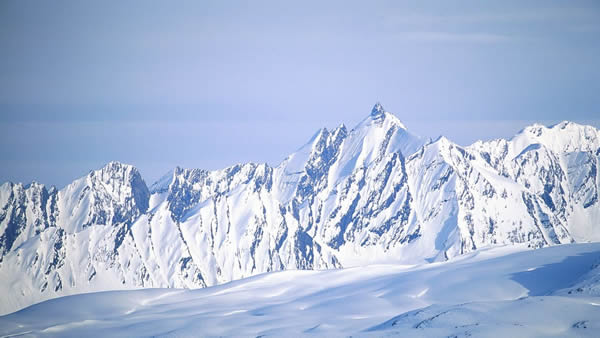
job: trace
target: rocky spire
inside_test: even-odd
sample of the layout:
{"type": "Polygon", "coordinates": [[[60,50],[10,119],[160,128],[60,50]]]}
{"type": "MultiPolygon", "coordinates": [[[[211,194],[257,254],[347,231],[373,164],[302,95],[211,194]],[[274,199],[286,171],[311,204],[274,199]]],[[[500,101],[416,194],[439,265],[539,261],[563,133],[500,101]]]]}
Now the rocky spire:
{"type": "Polygon", "coordinates": [[[371,114],[371,116],[375,119],[382,117],[385,111],[382,105],[378,102],[377,102],[372,109],[371,114]]]}

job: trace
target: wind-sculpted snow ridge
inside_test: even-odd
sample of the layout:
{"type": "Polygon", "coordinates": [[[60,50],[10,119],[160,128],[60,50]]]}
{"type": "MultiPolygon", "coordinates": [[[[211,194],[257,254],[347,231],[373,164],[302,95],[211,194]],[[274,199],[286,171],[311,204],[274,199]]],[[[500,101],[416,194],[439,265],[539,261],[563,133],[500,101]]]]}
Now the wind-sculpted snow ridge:
{"type": "Polygon", "coordinates": [[[524,243],[534,249],[563,243],[599,241],[600,133],[596,128],[564,122],[551,127],[529,126],[510,140],[479,142],[464,148],[443,137],[431,142],[411,134],[398,118],[377,104],[366,118],[350,131],[343,125],[332,130],[320,129],[309,141],[275,168],[265,164],[241,164],[217,171],[175,168],[148,189],[135,167],[113,162],[60,190],[35,183],[28,185],[6,183],[0,186],[0,288],[5,296],[0,305],[0,313],[7,313],[42,300],[80,292],[155,287],[196,288],[214,285],[270,271],[297,269],[329,269],[384,262],[416,263],[441,261],[491,245],[524,243]]]}
{"type": "Polygon", "coordinates": [[[481,249],[444,263],[412,265],[385,264],[333,270],[272,272],[220,285],[197,290],[152,289],[84,294],[50,300],[0,318],[0,336],[114,337],[148,336],[189,337],[283,337],[315,336],[320,337],[499,337],[597,337],[600,329],[600,297],[589,290],[577,291],[584,284],[597,289],[600,281],[592,278],[600,260],[600,243],[557,245],[533,251],[521,245],[481,249]]]}

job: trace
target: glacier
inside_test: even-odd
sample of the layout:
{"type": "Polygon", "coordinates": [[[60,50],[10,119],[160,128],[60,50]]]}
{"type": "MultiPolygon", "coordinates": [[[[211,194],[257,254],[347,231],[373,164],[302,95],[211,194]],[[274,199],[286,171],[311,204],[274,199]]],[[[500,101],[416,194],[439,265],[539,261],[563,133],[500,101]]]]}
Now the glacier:
{"type": "Polygon", "coordinates": [[[205,288],[271,271],[349,268],[371,264],[410,264],[439,263],[492,246],[521,245],[534,249],[562,244],[600,241],[600,205],[598,201],[600,148],[600,132],[595,128],[565,121],[553,126],[530,125],[509,140],[480,141],[464,148],[443,137],[431,141],[412,134],[396,116],[376,104],[369,115],[349,131],[344,124],[331,130],[322,128],[307,143],[275,167],[265,164],[245,163],[214,171],[176,168],[148,188],[136,167],[114,161],[59,190],[35,182],[27,185],[6,182],[0,188],[0,287],[4,296],[0,306],[0,314],[10,313],[43,300],[86,292],[148,288],[205,288]]]}

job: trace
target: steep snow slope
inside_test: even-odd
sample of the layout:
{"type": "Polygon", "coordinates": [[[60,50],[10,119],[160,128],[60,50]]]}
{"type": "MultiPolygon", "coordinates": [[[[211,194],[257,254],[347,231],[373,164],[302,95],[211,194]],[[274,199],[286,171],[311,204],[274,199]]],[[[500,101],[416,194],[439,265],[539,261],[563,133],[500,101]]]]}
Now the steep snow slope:
{"type": "Polygon", "coordinates": [[[413,266],[399,265],[376,265],[338,270],[274,272],[199,290],[156,289],[86,294],[54,299],[0,318],[0,335],[71,336],[195,336],[370,336],[445,337],[458,336],[495,337],[499,336],[522,337],[543,336],[595,337],[600,329],[600,297],[593,293],[568,291],[577,290],[579,283],[587,281],[598,287],[598,280],[593,281],[589,278],[600,261],[600,243],[588,244],[572,244],[526,251],[523,245],[480,250],[446,262],[413,266]]]}
{"type": "Polygon", "coordinates": [[[524,243],[534,248],[563,243],[600,241],[600,205],[598,201],[600,146],[599,130],[566,122],[548,128],[536,125],[527,128],[510,140],[498,140],[461,147],[442,137],[430,142],[411,134],[398,118],[377,104],[366,118],[350,131],[344,126],[320,130],[309,142],[275,168],[264,164],[241,164],[217,171],[175,168],[148,189],[135,167],[113,162],[58,191],[35,183],[28,186],[6,183],[0,186],[0,289],[6,296],[0,307],[0,313],[7,313],[45,299],[78,292],[154,287],[196,288],[214,285],[264,272],[289,269],[323,269],[355,266],[379,262],[419,263],[440,261],[490,245],[524,243]]]}

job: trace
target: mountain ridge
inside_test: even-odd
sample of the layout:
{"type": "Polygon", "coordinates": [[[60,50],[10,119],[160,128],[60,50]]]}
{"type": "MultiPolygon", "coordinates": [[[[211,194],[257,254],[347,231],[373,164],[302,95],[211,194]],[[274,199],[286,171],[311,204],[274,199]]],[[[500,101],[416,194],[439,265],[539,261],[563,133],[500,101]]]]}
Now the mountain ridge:
{"type": "Polygon", "coordinates": [[[0,311],[8,312],[41,300],[79,292],[152,287],[206,287],[264,272],[288,269],[329,269],[383,261],[414,262],[437,262],[490,245],[526,243],[533,248],[572,242],[600,241],[600,232],[593,220],[600,219],[598,165],[600,161],[600,139],[598,129],[565,121],[549,127],[533,124],[508,140],[479,141],[463,148],[444,137],[429,141],[411,134],[400,120],[377,103],[366,118],[349,131],[343,124],[333,130],[321,129],[306,144],[274,167],[255,163],[238,164],[219,170],[185,169],[177,167],[148,188],[137,168],[114,161],[59,190],[34,183],[27,188],[23,184],[5,183],[0,186],[0,279],[9,298],[0,311]]]}

